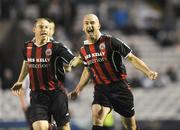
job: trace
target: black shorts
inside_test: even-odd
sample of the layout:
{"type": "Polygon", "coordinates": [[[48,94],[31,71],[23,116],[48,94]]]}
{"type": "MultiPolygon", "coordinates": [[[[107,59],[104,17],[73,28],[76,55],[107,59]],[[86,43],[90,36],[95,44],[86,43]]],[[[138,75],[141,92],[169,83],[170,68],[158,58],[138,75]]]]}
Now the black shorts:
{"type": "Polygon", "coordinates": [[[134,105],[134,99],[132,93],[128,84],[126,80],[122,80],[124,81],[115,82],[108,85],[96,85],[95,87],[94,96],[94,100],[92,104],[99,104],[103,106],[112,108],[115,111],[121,115],[125,117],[131,117],[135,114],[134,105]]]}
{"type": "Polygon", "coordinates": [[[37,90],[32,92],[31,93],[31,101],[30,116],[32,123],[39,120],[49,120],[49,115],[53,115],[53,117],[56,122],[58,127],[64,126],[65,124],[69,122],[70,118],[70,115],[68,109],[68,100],[67,96],[63,91],[59,90],[49,91],[37,90]]]}
{"type": "Polygon", "coordinates": [[[32,122],[30,116],[30,106],[28,106],[26,111],[24,111],[26,119],[29,129],[29,130],[33,130],[32,126],[32,122]]]}
{"type": "MultiPolygon", "coordinates": [[[[28,125],[31,126],[32,125],[32,121],[30,115],[31,110],[30,109],[30,105],[28,106],[26,111],[24,111],[25,117],[28,125]]],[[[52,121],[51,116],[52,115],[49,115],[48,118],[48,122],[51,123],[51,119],[52,121]]]]}

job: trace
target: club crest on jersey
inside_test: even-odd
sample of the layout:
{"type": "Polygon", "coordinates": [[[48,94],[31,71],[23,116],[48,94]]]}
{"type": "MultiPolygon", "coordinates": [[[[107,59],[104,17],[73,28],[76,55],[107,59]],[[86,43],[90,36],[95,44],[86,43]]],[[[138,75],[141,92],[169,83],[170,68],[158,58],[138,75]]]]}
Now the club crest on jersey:
{"type": "Polygon", "coordinates": [[[52,50],[51,49],[47,49],[45,52],[46,55],[48,56],[52,55],[52,50]]]}
{"type": "Polygon", "coordinates": [[[105,43],[102,43],[99,45],[99,49],[103,50],[104,48],[105,50],[105,43]]]}

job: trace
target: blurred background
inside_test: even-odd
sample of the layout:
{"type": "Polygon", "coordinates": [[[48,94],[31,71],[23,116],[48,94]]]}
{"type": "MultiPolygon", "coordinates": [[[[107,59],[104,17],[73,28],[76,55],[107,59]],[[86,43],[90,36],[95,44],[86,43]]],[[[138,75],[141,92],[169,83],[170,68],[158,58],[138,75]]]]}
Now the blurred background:
{"type": "MultiPolygon", "coordinates": [[[[39,17],[48,17],[56,23],[56,31],[54,37],[57,41],[61,41],[72,50],[74,54],[78,54],[78,50],[82,45],[84,38],[85,40],[82,30],[82,19],[85,14],[90,13],[95,13],[99,18],[102,26],[101,30],[103,33],[110,34],[121,39],[134,50],[132,51],[153,69],[159,73],[159,77],[155,82],[148,79],[125,60],[125,62],[128,74],[128,80],[133,86],[132,90],[135,97],[135,107],[137,120],[142,130],[180,130],[180,42],[180,0],[0,0],[0,85],[0,130],[14,130],[18,129],[26,130],[26,126],[24,114],[21,108],[17,97],[13,96],[10,91],[10,89],[17,79],[19,75],[23,58],[22,53],[22,49],[24,42],[33,39],[32,27],[33,25],[33,20],[39,17]]],[[[82,92],[79,98],[75,101],[71,101],[69,102],[73,126],[72,130],[75,130],[75,127],[79,130],[89,130],[91,127],[91,110],[90,108],[93,97],[93,85],[90,83],[82,92]]],[[[74,68],[73,72],[67,74],[65,85],[68,91],[71,91],[75,86],[79,80],[82,71],[82,67],[74,68]]],[[[114,130],[123,130],[121,125],[119,116],[113,112],[113,122],[114,130]]]]}

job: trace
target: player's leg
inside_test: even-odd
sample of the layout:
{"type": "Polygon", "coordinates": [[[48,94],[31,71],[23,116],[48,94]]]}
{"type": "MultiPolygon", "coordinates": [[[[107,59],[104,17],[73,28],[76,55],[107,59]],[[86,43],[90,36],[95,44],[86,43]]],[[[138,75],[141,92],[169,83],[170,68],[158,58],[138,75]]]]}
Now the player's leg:
{"type": "Polygon", "coordinates": [[[111,109],[109,107],[105,107],[98,104],[93,104],[92,107],[92,116],[93,126],[92,130],[103,130],[103,123],[106,117],[110,111],[111,109]]]}
{"type": "Polygon", "coordinates": [[[53,100],[51,107],[51,109],[54,119],[56,122],[58,129],[59,130],[70,130],[70,126],[69,122],[70,120],[70,116],[68,108],[68,100],[67,96],[64,92],[60,91],[57,91],[52,98],[53,99],[52,102],[53,100]]]}
{"type": "Polygon", "coordinates": [[[30,114],[30,118],[32,122],[33,130],[48,130],[49,126],[48,117],[49,109],[48,109],[50,101],[49,99],[49,95],[46,92],[42,91],[33,91],[35,92],[31,92],[31,97],[30,114]]]}
{"type": "Polygon", "coordinates": [[[32,127],[33,125],[33,130],[48,130],[49,126],[49,124],[47,120],[41,120],[33,122],[32,127]]]}
{"type": "Polygon", "coordinates": [[[70,125],[71,124],[67,123],[63,126],[62,125],[62,130],[70,130],[70,125]]]}
{"type": "Polygon", "coordinates": [[[50,118],[48,119],[49,125],[49,130],[57,130],[57,125],[54,119],[52,114],[50,112],[48,117],[50,118]]]}
{"type": "Polygon", "coordinates": [[[108,114],[111,110],[112,106],[108,99],[107,94],[108,96],[109,92],[107,90],[108,87],[105,87],[101,85],[98,85],[93,88],[95,88],[94,93],[94,99],[92,103],[92,117],[93,125],[92,130],[104,130],[103,127],[103,125],[104,121],[108,114]]]}
{"type": "Polygon", "coordinates": [[[136,124],[135,115],[134,102],[134,98],[132,93],[129,87],[130,87],[128,83],[125,80],[120,82],[115,83],[111,91],[113,92],[109,94],[109,100],[111,100],[112,105],[115,111],[121,115],[122,123],[126,130],[136,130],[136,124]]]}
{"type": "Polygon", "coordinates": [[[136,116],[133,116],[129,118],[128,118],[121,116],[121,121],[126,130],[137,130],[136,122],[135,117],[136,116]]]}

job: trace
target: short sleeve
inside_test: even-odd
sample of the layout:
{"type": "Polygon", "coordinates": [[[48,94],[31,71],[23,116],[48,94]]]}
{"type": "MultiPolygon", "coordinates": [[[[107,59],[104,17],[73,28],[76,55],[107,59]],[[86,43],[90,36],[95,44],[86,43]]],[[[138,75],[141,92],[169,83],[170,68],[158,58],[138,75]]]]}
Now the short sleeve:
{"type": "Polygon", "coordinates": [[[123,42],[119,39],[112,37],[111,38],[111,47],[113,51],[115,51],[119,52],[122,57],[126,58],[128,54],[132,51],[128,45],[123,42]]]}
{"type": "Polygon", "coordinates": [[[69,64],[74,57],[73,53],[69,50],[71,49],[69,49],[60,43],[56,43],[56,47],[55,51],[56,55],[60,56],[65,63],[68,64],[69,64]]]}

